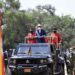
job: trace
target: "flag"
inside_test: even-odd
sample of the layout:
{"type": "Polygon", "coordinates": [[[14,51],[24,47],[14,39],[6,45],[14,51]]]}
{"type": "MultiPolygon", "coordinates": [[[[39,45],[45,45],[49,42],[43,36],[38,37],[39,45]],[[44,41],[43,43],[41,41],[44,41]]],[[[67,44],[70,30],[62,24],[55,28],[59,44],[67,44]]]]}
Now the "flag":
{"type": "Polygon", "coordinates": [[[3,56],[2,45],[2,34],[1,23],[2,19],[1,18],[3,17],[0,17],[0,75],[5,75],[5,69],[3,56]]]}

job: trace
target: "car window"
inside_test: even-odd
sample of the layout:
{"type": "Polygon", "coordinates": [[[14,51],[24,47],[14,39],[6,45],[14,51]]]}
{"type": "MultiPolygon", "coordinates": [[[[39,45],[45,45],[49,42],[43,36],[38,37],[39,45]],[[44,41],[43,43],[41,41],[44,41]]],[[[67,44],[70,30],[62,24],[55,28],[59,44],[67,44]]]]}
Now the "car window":
{"type": "Polygon", "coordinates": [[[50,49],[49,49],[48,45],[30,45],[32,46],[29,45],[25,46],[27,45],[23,46],[20,46],[18,49],[17,54],[28,54],[28,53],[30,50],[32,54],[49,54],[50,53],[50,49]]]}
{"type": "Polygon", "coordinates": [[[49,53],[49,49],[48,46],[37,46],[39,47],[34,46],[33,48],[32,46],[32,53],[35,54],[48,54],[49,53]]]}

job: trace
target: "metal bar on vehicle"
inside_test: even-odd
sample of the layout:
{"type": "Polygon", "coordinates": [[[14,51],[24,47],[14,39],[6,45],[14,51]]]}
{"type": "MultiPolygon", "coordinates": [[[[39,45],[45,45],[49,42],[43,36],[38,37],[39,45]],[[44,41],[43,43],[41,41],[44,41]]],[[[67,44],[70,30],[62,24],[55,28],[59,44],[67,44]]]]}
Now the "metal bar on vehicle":
{"type": "MultiPolygon", "coordinates": [[[[31,38],[36,38],[34,39],[39,38],[48,38],[48,39],[53,37],[51,36],[35,36],[31,38]]],[[[27,37],[26,35],[25,40],[26,43],[26,40],[30,38],[31,37],[27,37]]]]}
{"type": "MultiPolygon", "coordinates": [[[[37,38],[48,38],[48,41],[51,36],[33,36],[35,37],[31,37],[32,38],[36,39],[37,38]]],[[[28,36],[25,37],[25,43],[27,43],[26,40],[30,38],[30,37],[26,37],[28,36]]]]}
{"type": "MultiPolygon", "coordinates": [[[[47,38],[48,42],[49,43],[50,43],[50,39],[53,38],[54,38],[56,39],[56,43],[55,47],[58,47],[58,41],[57,37],[51,36],[38,36],[30,37],[26,36],[25,39],[25,43],[27,43],[27,39],[32,38],[32,39],[43,38],[47,38]]],[[[59,49],[60,49],[60,48],[59,47],[59,49]]]]}

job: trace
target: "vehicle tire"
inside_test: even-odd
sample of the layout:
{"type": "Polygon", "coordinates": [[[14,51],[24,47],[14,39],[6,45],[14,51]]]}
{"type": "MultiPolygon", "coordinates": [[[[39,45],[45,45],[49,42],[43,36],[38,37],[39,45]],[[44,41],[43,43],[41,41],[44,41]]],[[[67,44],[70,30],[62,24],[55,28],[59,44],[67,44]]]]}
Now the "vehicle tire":
{"type": "Polygon", "coordinates": [[[9,70],[8,65],[5,69],[5,71],[6,75],[10,75],[10,68],[9,70]]]}
{"type": "Polygon", "coordinates": [[[13,71],[11,71],[11,75],[18,75],[18,73],[13,71]]]}
{"type": "Polygon", "coordinates": [[[44,71],[42,75],[53,75],[53,70],[50,68],[48,68],[45,72],[44,71]]]}
{"type": "Polygon", "coordinates": [[[57,65],[56,67],[55,65],[54,74],[55,75],[64,75],[64,66],[62,65],[57,65]]]}
{"type": "Polygon", "coordinates": [[[60,75],[65,75],[64,72],[64,68],[65,67],[61,66],[61,71],[60,75]]]}

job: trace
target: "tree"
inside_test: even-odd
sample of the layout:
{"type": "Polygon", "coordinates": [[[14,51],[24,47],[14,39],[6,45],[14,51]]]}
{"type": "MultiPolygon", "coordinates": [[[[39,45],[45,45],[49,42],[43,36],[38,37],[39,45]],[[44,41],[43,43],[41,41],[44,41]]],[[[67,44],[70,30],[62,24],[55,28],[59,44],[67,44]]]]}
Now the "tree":
{"type": "Polygon", "coordinates": [[[53,6],[49,5],[45,5],[41,6],[41,5],[38,6],[34,9],[29,9],[24,11],[20,11],[19,9],[20,5],[19,2],[15,3],[17,1],[15,0],[11,0],[13,1],[7,0],[6,1],[6,3],[4,4],[9,4],[10,6],[11,7],[6,7],[5,5],[6,12],[5,14],[4,12],[4,16],[3,16],[5,20],[6,26],[3,30],[3,34],[5,46],[6,45],[10,44],[12,46],[10,47],[15,47],[16,45],[17,44],[23,42],[24,42],[24,36],[26,36],[28,32],[28,30],[31,26],[35,31],[35,26],[39,23],[41,23],[45,28],[48,33],[49,36],[51,32],[53,27],[57,27],[58,28],[58,32],[62,34],[63,39],[64,43],[64,45],[66,48],[69,47],[75,43],[74,39],[75,37],[75,28],[74,24],[75,22],[74,18],[73,18],[68,15],[60,17],[56,15],[55,14],[55,8],[53,6]],[[14,12],[14,11],[12,12],[11,10],[12,8],[17,10],[14,12]]]}
{"type": "Polygon", "coordinates": [[[9,7],[5,7],[6,14],[5,12],[4,14],[4,18],[6,22],[6,28],[3,29],[3,37],[4,41],[3,39],[5,45],[8,46],[9,45],[13,48],[14,47],[19,43],[24,42],[24,38],[28,31],[29,26],[31,22],[31,18],[24,13],[26,12],[23,12],[19,11],[19,8],[15,7],[18,6],[17,4],[19,3],[19,2],[16,4],[16,2],[15,0],[12,1],[8,0],[6,2],[6,4],[10,3],[10,9],[9,7]],[[11,10],[12,8],[17,10],[17,12],[12,12],[11,10]],[[16,6],[15,6],[15,3],[16,5],[16,6]],[[14,2],[14,5],[13,4],[14,2]]]}

